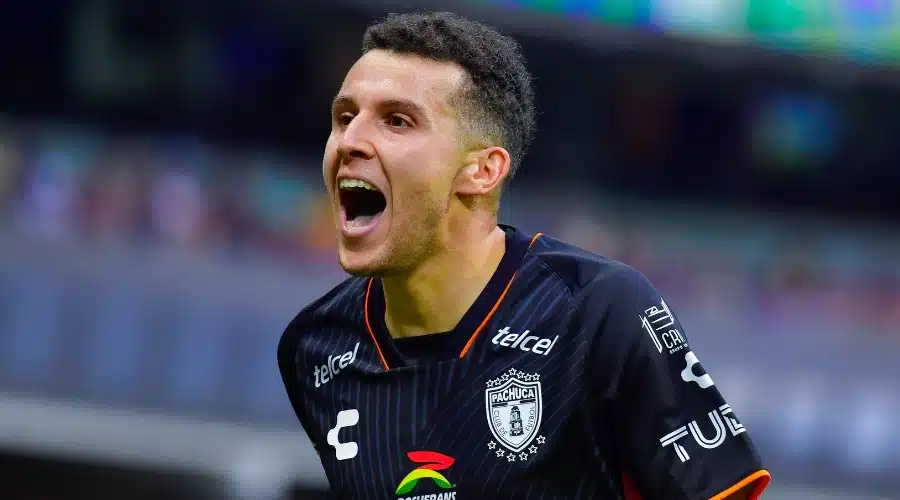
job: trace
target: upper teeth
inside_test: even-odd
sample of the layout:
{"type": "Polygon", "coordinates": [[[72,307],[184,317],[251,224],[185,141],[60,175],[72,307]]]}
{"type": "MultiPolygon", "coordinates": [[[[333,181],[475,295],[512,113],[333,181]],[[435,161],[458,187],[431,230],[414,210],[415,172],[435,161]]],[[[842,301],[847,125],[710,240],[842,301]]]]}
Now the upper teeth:
{"type": "Polygon", "coordinates": [[[358,179],[341,179],[338,186],[342,189],[359,188],[374,191],[378,191],[378,189],[373,185],[365,181],[358,179]]]}

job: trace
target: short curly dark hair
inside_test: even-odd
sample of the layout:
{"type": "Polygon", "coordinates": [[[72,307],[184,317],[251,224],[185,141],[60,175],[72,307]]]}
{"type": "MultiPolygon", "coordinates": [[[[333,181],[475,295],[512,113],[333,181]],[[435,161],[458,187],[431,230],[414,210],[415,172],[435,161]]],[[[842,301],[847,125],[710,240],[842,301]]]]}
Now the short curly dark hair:
{"type": "Polygon", "coordinates": [[[518,43],[512,38],[499,33],[496,29],[449,12],[421,12],[416,13],[390,14],[384,19],[368,27],[363,37],[362,54],[378,49],[404,54],[417,55],[431,60],[452,62],[464,67],[470,78],[470,84],[462,90],[458,102],[464,115],[471,118],[464,124],[480,137],[508,150],[512,159],[508,179],[515,174],[532,140],[535,131],[536,111],[532,81],[518,43]]]}

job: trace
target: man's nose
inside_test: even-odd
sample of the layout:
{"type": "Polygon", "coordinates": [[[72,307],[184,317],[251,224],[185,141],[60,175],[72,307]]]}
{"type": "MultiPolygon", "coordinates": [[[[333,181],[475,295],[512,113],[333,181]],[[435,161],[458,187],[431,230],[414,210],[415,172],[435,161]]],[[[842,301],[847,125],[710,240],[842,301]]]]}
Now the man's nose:
{"type": "Polygon", "coordinates": [[[341,139],[338,145],[338,151],[344,162],[348,162],[353,159],[371,159],[374,155],[374,148],[371,138],[371,127],[364,115],[358,115],[351,120],[342,133],[341,139]]]}

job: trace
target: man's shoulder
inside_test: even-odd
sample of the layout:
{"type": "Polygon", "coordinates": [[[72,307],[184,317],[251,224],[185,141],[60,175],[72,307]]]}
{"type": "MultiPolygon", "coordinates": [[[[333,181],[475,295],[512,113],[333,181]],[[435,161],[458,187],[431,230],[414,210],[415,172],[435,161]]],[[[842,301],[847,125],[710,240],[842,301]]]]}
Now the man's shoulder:
{"type": "Polygon", "coordinates": [[[361,313],[364,306],[366,291],[371,279],[362,277],[348,277],[319,298],[303,308],[296,317],[302,321],[317,320],[337,315],[342,316],[352,315],[357,312],[361,313]]]}
{"type": "Polygon", "coordinates": [[[319,325],[335,325],[345,323],[363,323],[365,299],[369,278],[350,277],[335,286],[331,290],[302,309],[289,324],[282,335],[281,341],[282,345],[287,338],[291,338],[304,330],[314,329],[319,325]]]}
{"type": "Polygon", "coordinates": [[[607,301],[624,298],[630,294],[653,286],[638,269],[617,260],[585,250],[574,245],[543,234],[532,246],[529,252],[558,280],[566,286],[575,302],[592,301],[603,299],[607,301]]]}
{"type": "Polygon", "coordinates": [[[548,237],[540,237],[541,243],[532,246],[533,254],[561,281],[568,287],[570,296],[569,303],[575,322],[572,326],[575,332],[588,334],[592,345],[589,350],[600,365],[613,366],[622,356],[661,350],[665,347],[670,350],[684,348],[686,344],[682,328],[669,305],[649,279],[637,269],[625,263],[590,252],[565,242],[548,237]]]}

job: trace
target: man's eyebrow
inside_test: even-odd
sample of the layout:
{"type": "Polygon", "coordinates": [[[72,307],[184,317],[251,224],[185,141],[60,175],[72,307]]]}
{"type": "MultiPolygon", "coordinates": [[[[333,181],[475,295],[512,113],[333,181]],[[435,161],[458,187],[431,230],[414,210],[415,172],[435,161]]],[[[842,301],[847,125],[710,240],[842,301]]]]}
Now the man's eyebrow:
{"type": "Polygon", "coordinates": [[[424,108],[415,102],[403,99],[388,99],[381,102],[381,107],[399,109],[412,114],[416,114],[424,118],[426,115],[424,108]]]}
{"type": "MultiPolygon", "coordinates": [[[[425,109],[420,105],[410,100],[393,98],[383,100],[379,102],[379,108],[389,108],[398,109],[411,114],[415,114],[421,117],[426,117],[425,109]]],[[[334,98],[332,105],[332,110],[347,107],[356,107],[356,100],[347,95],[339,95],[334,98]]]]}
{"type": "Polygon", "coordinates": [[[349,96],[345,95],[337,95],[334,99],[332,103],[332,110],[342,107],[355,106],[355,100],[349,96]]]}

